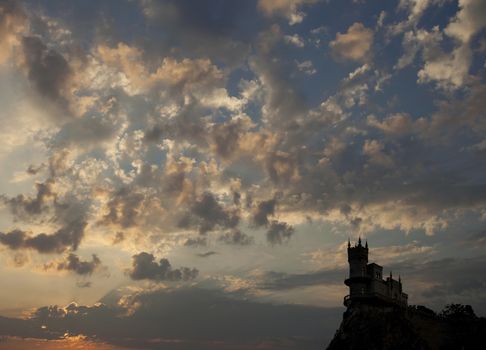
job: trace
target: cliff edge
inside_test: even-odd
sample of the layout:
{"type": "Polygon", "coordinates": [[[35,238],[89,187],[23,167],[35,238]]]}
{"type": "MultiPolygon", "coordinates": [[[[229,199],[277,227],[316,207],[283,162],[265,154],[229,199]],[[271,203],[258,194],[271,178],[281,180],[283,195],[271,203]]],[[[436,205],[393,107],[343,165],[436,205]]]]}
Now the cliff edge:
{"type": "Polygon", "coordinates": [[[422,306],[410,306],[405,308],[398,306],[382,306],[354,303],[348,307],[343,316],[343,320],[327,350],[467,350],[486,349],[486,319],[476,316],[470,305],[450,304],[439,314],[422,306]]]}

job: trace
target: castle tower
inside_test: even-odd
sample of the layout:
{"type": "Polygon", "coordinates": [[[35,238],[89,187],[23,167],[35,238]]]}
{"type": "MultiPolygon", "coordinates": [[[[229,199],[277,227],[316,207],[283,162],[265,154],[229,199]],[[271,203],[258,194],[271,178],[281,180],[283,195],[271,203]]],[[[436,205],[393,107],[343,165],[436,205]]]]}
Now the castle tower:
{"type": "Polygon", "coordinates": [[[353,296],[365,294],[366,290],[366,286],[368,282],[369,278],[367,273],[368,255],[368,247],[362,245],[361,238],[359,238],[358,242],[353,248],[348,240],[348,250],[347,248],[349,267],[349,278],[345,280],[345,284],[350,287],[350,296],[352,299],[353,296]]]}
{"type": "Polygon", "coordinates": [[[344,282],[349,288],[349,294],[344,299],[344,305],[347,306],[351,305],[355,302],[359,303],[388,305],[392,304],[407,307],[408,295],[402,291],[402,285],[400,275],[398,280],[394,280],[390,271],[390,276],[383,280],[383,267],[375,263],[368,264],[368,244],[362,245],[361,238],[359,238],[357,244],[351,247],[351,243],[348,239],[348,246],[347,250],[349,267],[349,276],[344,282]]]}

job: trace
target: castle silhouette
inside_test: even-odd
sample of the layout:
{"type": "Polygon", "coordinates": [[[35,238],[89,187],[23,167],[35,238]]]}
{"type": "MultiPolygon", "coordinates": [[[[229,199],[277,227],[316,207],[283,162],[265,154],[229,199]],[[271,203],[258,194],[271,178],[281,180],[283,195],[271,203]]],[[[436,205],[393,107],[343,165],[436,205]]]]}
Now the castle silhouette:
{"type": "Polygon", "coordinates": [[[349,295],[345,296],[343,304],[347,307],[355,303],[398,305],[403,307],[407,307],[408,301],[408,295],[402,292],[402,288],[401,277],[397,280],[393,279],[392,274],[384,280],[383,277],[383,267],[375,263],[368,264],[368,242],[363,246],[361,242],[361,238],[359,238],[358,243],[353,246],[348,238],[348,248],[347,248],[349,267],[349,277],[344,282],[349,288],[349,295]]]}

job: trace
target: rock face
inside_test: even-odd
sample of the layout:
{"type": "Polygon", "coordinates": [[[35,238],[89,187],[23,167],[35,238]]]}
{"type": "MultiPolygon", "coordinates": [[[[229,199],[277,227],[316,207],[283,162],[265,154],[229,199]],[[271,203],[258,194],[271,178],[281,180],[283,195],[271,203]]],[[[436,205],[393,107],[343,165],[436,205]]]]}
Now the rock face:
{"type": "Polygon", "coordinates": [[[343,320],[327,350],[451,350],[486,349],[486,319],[476,317],[470,308],[471,313],[447,314],[442,313],[438,316],[431,310],[421,306],[411,306],[407,308],[396,306],[383,306],[360,304],[349,305],[343,316],[343,320]]]}

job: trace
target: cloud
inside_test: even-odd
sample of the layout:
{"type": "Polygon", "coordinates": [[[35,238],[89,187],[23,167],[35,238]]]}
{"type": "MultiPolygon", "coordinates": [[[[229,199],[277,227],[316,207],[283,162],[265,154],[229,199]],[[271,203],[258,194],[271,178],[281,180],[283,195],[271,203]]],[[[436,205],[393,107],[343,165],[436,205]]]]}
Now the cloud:
{"type": "Polygon", "coordinates": [[[144,195],[125,187],[123,187],[114,193],[106,205],[106,209],[107,213],[103,215],[100,223],[104,225],[113,224],[125,228],[131,227],[137,224],[138,219],[139,219],[144,202],[144,195]]]}
{"type": "Polygon", "coordinates": [[[70,253],[65,260],[57,263],[55,268],[60,271],[64,270],[65,271],[71,271],[77,274],[82,276],[86,275],[90,275],[97,269],[101,266],[101,261],[96,254],[92,254],[92,261],[84,261],[79,258],[76,254],[70,253]]]}
{"type": "Polygon", "coordinates": [[[424,260],[414,259],[407,260],[393,264],[390,267],[395,273],[399,271],[401,273],[405,291],[411,295],[411,299],[418,303],[425,303],[437,309],[441,309],[444,305],[452,300],[456,303],[467,304],[472,304],[479,313],[483,313],[486,308],[486,296],[484,292],[484,287],[486,284],[486,280],[481,272],[482,266],[484,266],[485,256],[481,255],[476,257],[464,258],[455,258],[449,257],[438,259],[428,259],[424,260]]]}
{"type": "Polygon", "coordinates": [[[142,12],[148,20],[146,24],[160,32],[171,32],[170,36],[158,35],[159,46],[156,48],[146,42],[146,49],[154,55],[165,55],[166,50],[171,50],[186,55],[198,57],[207,57],[220,60],[229,65],[239,65],[249,52],[249,44],[260,28],[260,24],[248,25],[247,18],[256,17],[256,9],[253,2],[229,3],[212,0],[199,1],[196,5],[193,1],[183,0],[171,0],[163,2],[148,0],[140,2],[142,12]]]}
{"type": "Polygon", "coordinates": [[[23,249],[32,249],[44,254],[53,253],[61,253],[68,249],[76,251],[84,236],[85,228],[87,225],[86,221],[80,220],[78,221],[74,221],[59,229],[54,233],[49,235],[49,234],[42,233],[35,235],[19,230],[14,230],[7,233],[0,232],[0,243],[14,250],[23,249]]]}
{"type": "Polygon", "coordinates": [[[122,122],[119,118],[119,102],[115,96],[110,96],[106,98],[101,97],[91,106],[89,111],[80,118],[76,118],[64,124],[55,137],[52,146],[59,149],[66,149],[73,148],[78,151],[82,149],[88,151],[98,148],[108,147],[122,129],[122,122]]]}
{"type": "Polygon", "coordinates": [[[43,170],[46,166],[46,164],[44,163],[41,164],[37,166],[32,165],[34,164],[29,165],[29,166],[26,170],[26,172],[30,175],[36,175],[43,170]]]}
{"type": "Polygon", "coordinates": [[[367,118],[367,123],[371,126],[377,128],[381,130],[387,135],[396,136],[400,136],[406,134],[419,134],[426,131],[428,127],[428,123],[424,118],[420,118],[414,121],[410,115],[403,113],[398,113],[388,116],[381,121],[380,121],[373,115],[369,115],[367,118]]]}
{"type": "Polygon", "coordinates": [[[380,141],[374,140],[365,140],[363,147],[363,153],[370,158],[370,162],[386,167],[391,167],[393,164],[393,159],[388,155],[384,151],[385,146],[380,141]]]}
{"type": "Polygon", "coordinates": [[[444,1],[440,0],[400,0],[398,7],[400,9],[408,8],[409,12],[409,16],[407,20],[408,24],[413,24],[417,23],[429,6],[435,3],[440,3],[444,1]]]}
{"type": "Polygon", "coordinates": [[[191,238],[187,239],[184,243],[184,246],[189,247],[195,247],[206,246],[207,244],[207,238],[205,237],[194,237],[196,238],[191,238]]]}
{"type": "Polygon", "coordinates": [[[293,83],[288,73],[293,67],[287,60],[283,59],[275,60],[276,55],[280,57],[283,54],[277,50],[278,45],[283,39],[282,31],[278,25],[274,25],[260,34],[257,41],[257,55],[250,60],[250,67],[257,76],[262,88],[262,92],[264,103],[261,109],[262,114],[265,122],[276,129],[284,129],[295,123],[295,119],[299,116],[304,115],[307,109],[305,100],[300,92],[293,83]]]}
{"type": "Polygon", "coordinates": [[[17,217],[22,218],[20,217],[26,218],[33,215],[38,215],[47,210],[50,203],[56,200],[55,182],[51,177],[42,183],[36,183],[35,186],[37,193],[35,198],[30,198],[26,197],[22,194],[17,195],[16,197],[10,198],[3,196],[0,197],[4,203],[8,205],[13,214],[17,217]]]}
{"type": "Polygon", "coordinates": [[[418,82],[421,83],[436,82],[439,87],[445,90],[448,90],[462,87],[465,83],[469,81],[469,69],[472,58],[472,53],[470,49],[467,45],[461,45],[456,48],[450,53],[442,53],[434,58],[426,61],[422,69],[418,73],[418,82]]]}
{"type": "Polygon", "coordinates": [[[412,64],[418,52],[422,50],[424,60],[428,60],[434,58],[441,52],[440,43],[443,39],[443,35],[438,26],[435,26],[429,31],[422,29],[411,30],[404,33],[402,41],[403,53],[394,68],[401,69],[412,64]]]}
{"type": "Polygon", "coordinates": [[[76,284],[77,287],[80,288],[91,288],[92,284],[92,282],[90,281],[77,281],[76,284]]]}
{"type": "Polygon", "coordinates": [[[12,54],[14,47],[20,46],[20,35],[26,28],[27,16],[21,5],[15,1],[3,1],[0,5],[0,44],[2,47],[2,51],[0,54],[0,64],[2,64],[8,60],[12,54]]]}
{"type": "Polygon", "coordinates": [[[157,263],[153,255],[145,252],[142,252],[133,256],[132,268],[128,273],[130,277],[134,280],[170,281],[187,281],[197,278],[199,271],[196,269],[191,269],[186,267],[182,267],[174,270],[167,259],[163,258],[157,263]]]}
{"type": "MultiPolygon", "coordinates": [[[[214,88],[221,88],[224,81],[224,73],[209,59],[192,59],[186,58],[179,60],[171,56],[163,58],[155,70],[151,71],[144,60],[144,51],[137,47],[120,42],[116,47],[110,47],[106,45],[99,45],[96,49],[96,57],[103,63],[109,67],[116,68],[125,76],[129,83],[121,86],[130,95],[148,92],[153,89],[158,90],[164,90],[163,95],[176,99],[183,99],[184,95],[193,94],[204,104],[214,104],[214,88]]],[[[221,96],[224,103],[231,103],[228,96],[221,96]]]]}
{"type": "MultiPolygon", "coordinates": [[[[435,82],[440,89],[447,90],[458,89],[471,82],[470,69],[473,59],[473,53],[470,46],[471,41],[475,34],[481,31],[486,25],[485,17],[486,9],[482,1],[472,0],[459,1],[459,10],[442,32],[437,25],[430,31],[415,28],[405,33],[403,40],[404,54],[397,63],[396,67],[401,68],[411,64],[417,52],[421,49],[423,53],[424,64],[418,73],[418,83],[424,83],[435,82]],[[443,33],[450,37],[455,39],[455,44],[449,52],[442,49],[441,44],[444,40],[443,33]]],[[[432,1],[427,1],[416,2],[416,7],[421,7],[420,14],[432,1]]]]}
{"type": "Polygon", "coordinates": [[[317,0],[258,0],[258,9],[264,14],[269,17],[274,16],[281,16],[287,19],[290,25],[293,25],[302,22],[306,14],[300,11],[299,12],[299,8],[304,5],[312,4],[317,2],[317,0]]]}
{"type": "Polygon", "coordinates": [[[307,61],[297,62],[296,61],[297,67],[299,70],[307,75],[313,75],[317,73],[317,71],[314,67],[312,61],[308,60],[305,60],[307,61]]]}
{"type": "Polygon", "coordinates": [[[214,125],[210,133],[211,139],[211,144],[212,148],[216,154],[224,159],[229,159],[240,150],[240,142],[243,135],[252,125],[251,121],[247,119],[239,118],[228,122],[214,125]]]}
{"type": "Polygon", "coordinates": [[[329,45],[334,56],[338,60],[366,61],[370,56],[373,43],[373,31],[370,29],[365,27],[362,23],[356,22],[348,28],[347,32],[343,34],[337,32],[335,40],[331,41],[329,45]]]}
{"type": "Polygon", "coordinates": [[[427,133],[437,139],[441,139],[441,135],[445,137],[449,137],[457,132],[464,127],[469,127],[473,132],[478,131],[486,130],[486,124],[482,115],[482,111],[486,105],[486,101],[482,97],[486,90],[486,85],[479,84],[473,86],[466,92],[462,98],[451,97],[447,99],[443,99],[438,102],[438,110],[433,113],[430,119],[430,124],[427,133]]]}
{"type": "Polygon", "coordinates": [[[32,36],[25,36],[22,40],[22,45],[25,62],[25,67],[29,79],[41,96],[45,97],[62,105],[67,104],[64,95],[64,90],[71,75],[71,69],[66,59],[58,52],[47,47],[40,38],[32,36]]]}
{"type": "Polygon", "coordinates": [[[264,201],[260,201],[255,208],[252,217],[252,221],[257,227],[262,226],[267,226],[269,223],[268,216],[272,216],[275,215],[276,200],[274,199],[264,201]]]}
{"type": "Polygon", "coordinates": [[[460,0],[458,5],[460,9],[444,30],[447,35],[458,39],[465,43],[470,42],[474,35],[482,29],[486,27],[486,4],[480,0],[460,0]]]}
{"type": "Polygon", "coordinates": [[[240,218],[237,211],[226,209],[221,205],[211,193],[205,192],[194,203],[191,208],[191,213],[199,220],[199,232],[202,234],[212,230],[217,227],[224,228],[234,228],[238,223],[240,218]]]}
{"type": "Polygon", "coordinates": [[[213,251],[207,251],[209,252],[202,253],[198,253],[197,256],[203,258],[207,258],[214,255],[218,254],[217,252],[213,251]]]}
{"type": "Polygon", "coordinates": [[[237,229],[233,230],[225,233],[218,238],[218,241],[222,242],[229,245],[233,245],[246,246],[250,245],[254,243],[254,238],[237,229]]]}
{"type": "Polygon", "coordinates": [[[481,230],[477,232],[476,232],[468,237],[467,240],[467,241],[474,242],[472,243],[476,246],[486,246],[486,230],[481,230]]]}
{"type": "Polygon", "coordinates": [[[266,234],[267,240],[272,245],[288,242],[293,235],[295,231],[294,227],[284,222],[280,222],[273,219],[270,223],[268,230],[266,234]]]}
{"type": "Polygon", "coordinates": [[[300,180],[301,178],[299,170],[299,163],[298,158],[294,153],[279,151],[274,152],[270,152],[265,160],[266,162],[266,169],[271,179],[275,183],[285,183],[296,182],[300,180]]]}
{"type": "Polygon", "coordinates": [[[0,334],[5,335],[13,335],[41,339],[59,339],[67,332],[72,335],[82,335],[118,346],[132,348],[160,349],[169,347],[175,350],[197,349],[206,350],[232,350],[263,347],[269,350],[319,349],[330,341],[342,314],[342,308],[323,308],[310,306],[263,303],[236,297],[221,291],[196,288],[181,288],[175,289],[133,292],[128,295],[113,291],[93,306],[84,306],[73,303],[65,307],[51,306],[39,308],[26,320],[1,318],[0,334]]]}
{"type": "Polygon", "coordinates": [[[116,233],[113,239],[113,244],[117,244],[123,242],[126,238],[125,233],[121,231],[120,231],[116,233]]]}
{"type": "Polygon", "coordinates": [[[334,284],[346,273],[344,269],[337,269],[333,270],[328,270],[297,274],[291,274],[272,271],[259,275],[257,284],[259,288],[266,290],[280,291],[319,285],[334,284]]]}
{"type": "Polygon", "coordinates": [[[305,46],[305,42],[304,41],[298,34],[293,34],[295,35],[285,35],[284,37],[284,41],[288,44],[294,45],[295,46],[299,48],[303,48],[305,46]]]}

